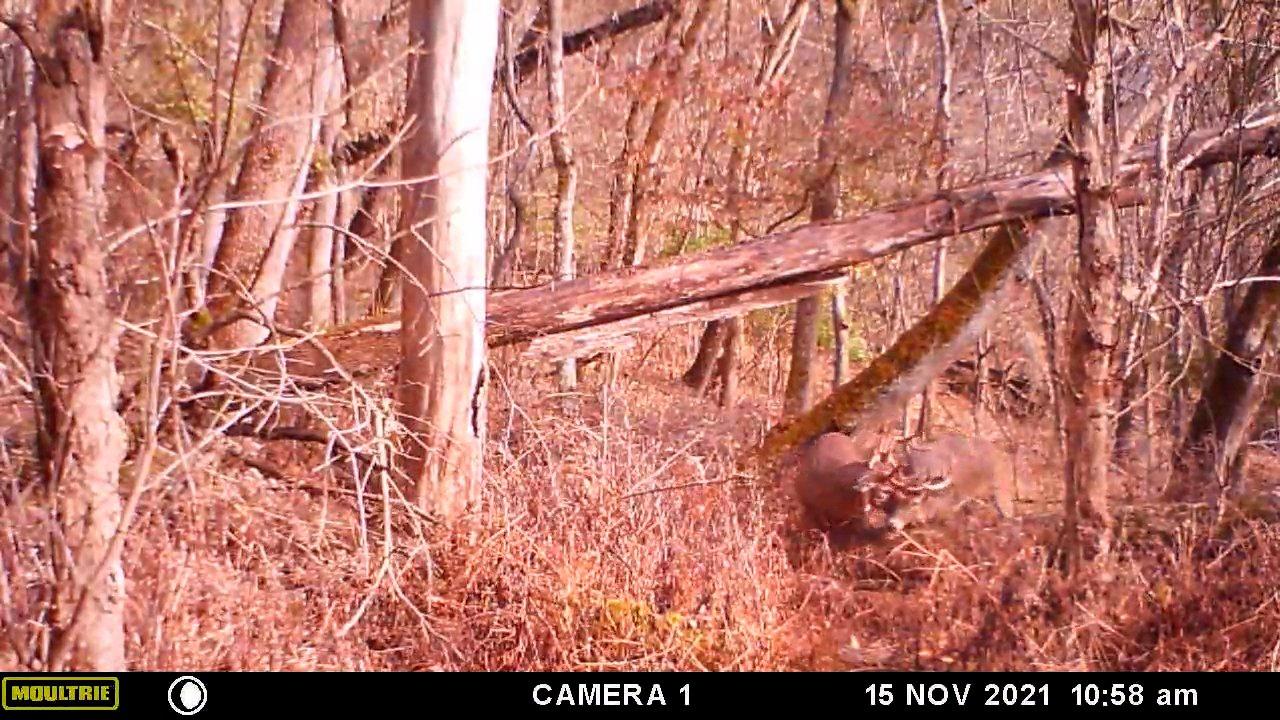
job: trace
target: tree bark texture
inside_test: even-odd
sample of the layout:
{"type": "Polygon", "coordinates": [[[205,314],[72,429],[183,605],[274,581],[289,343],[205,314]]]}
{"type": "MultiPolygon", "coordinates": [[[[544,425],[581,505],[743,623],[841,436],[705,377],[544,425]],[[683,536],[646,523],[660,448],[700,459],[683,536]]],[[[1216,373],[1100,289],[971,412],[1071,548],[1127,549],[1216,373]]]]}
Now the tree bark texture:
{"type": "MultiPolygon", "coordinates": [[[[854,16],[856,0],[838,0],[834,21],[834,56],[825,110],[818,143],[815,178],[810,214],[811,222],[834,220],[839,210],[839,163],[836,142],[836,129],[839,121],[847,111],[851,95],[851,56],[854,39],[854,16]]],[[[803,412],[811,406],[813,390],[813,374],[817,349],[818,323],[821,311],[822,295],[801,299],[796,305],[790,364],[784,406],[788,413],[803,412]]],[[[838,311],[833,303],[831,311],[833,321],[837,319],[838,311]]],[[[837,342],[839,352],[844,352],[844,342],[837,342]]],[[[833,331],[839,333],[841,327],[833,322],[833,331]]],[[[841,359],[836,359],[837,370],[843,367],[841,359]]]]}
{"type": "Polygon", "coordinates": [[[34,190],[37,164],[37,133],[32,98],[33,77],[31,60],[25,47],[15,43],[11,48],[6,102],[13,110],[5,139],[5,157],[11,158],[11,166],[0,168],[5,178],[4,193],[0,200],[9,215],[5,222],[5,232],[0,234],[0,252],[7,267],[0,271],[0,279],[7,278],[24,298],[29,299],[29,282],[31,273],[34,190]]]}
{"type": "MultiPolygon", "coordinates": [[[[1210,480],[1217,480],[1219,490],[1229,489],[1238,477],[1237,471],[1252,419],[1262,399],[1266,378],[1262,371],[1275,346],[1277,312],[1280,308],[1280,282],[1264,280],[1249,284],[1239,308],[1232,319],[1221,351],[1208,376],[1175,460],[1176,473],[1168,494],[1179,499],[1195,496],[1198,490],[1205,490],[1210,480]]],[[[1280,234],[1276,234],[1260,263],[1255,275],[1272,278],[1280,276],[1280,234]]]]}
{"type": "Polygon", "coordinates": [[[1074,151],[1071,157],[1072,189],[1077,202],[1078,263],[1068,321],[1066,416],[1067,451],[1064,518],[1071,557],[1078,560],[1083,549],[1085,529],[1097,537],[1086,540],[1093,550],[1105,554],[1108,547],[1107,533],[1110,525],[1107,494],[1116,395],[1111,375],[1111,357],[1116,341],[1116,322],[1119,245],[1116,209],[1112,196],[1118,161],[1110,147],[1105,111],[1110,72],[1104,49],[1101,10],[1093,0],[1074,0],[1070,66],[1074,69],[1067,96],[1069,138],[1074,151]]]}
{"type": "Polygon", "coordinates": [[[115,324],[101,222],[105,212],[105,106],[108,78],[108,45],[109,5],[88,6],[72,0],[47,0],[37,5],[34,87],[38,161],[35,208],[39,221],[35,233],[34,295],[35,367],[41,424],[38,446],[41,473],[53,499],[61,537],[54,552],[58,586],[53,616],[55,632],[48,659],[49,669],[126,670],[124,623],[126,591],[118,544],[112,542],[121,523],[120,471],[127,449],[127,430],[116,409],[120,381],[115,365],[119,327],[115,324]]]}
{"type": "MultiPolygon", "coordinates": [[[[544,0],[547,22],[547,42],[546,63],[551,124],[550,141],[557,180],[554,225],[554,248],[557,280],[562,282],[571,280],[576,276],[575,253],[574,209],[578,176],[577,167],[565,125],[567,121],[564,68],[564,55],[563,0],[544,0]]],[[[559,362],[558,372],[561,392],[569,392],[577,386],[576,358],[569,357],[559,362]]]]}
{"type": "Polygon", "coordinates": [[[228,212],[208,283],[208,306],[216,328],[211,337],[214,346],[221,349],[250,348],[263,342],[268,335],[283,276],[283,266],[296,235],[297,198],[305,185],[320,119],[312,112],[315,97],[326,97],[318,68],[317,38],[328,38],[328,13],[321,0],[286,0],[250,131],[250,138],[229,201],[244,204],[228,212]]]}
{"type": "Polygon", "coordinates": [[[487,225],[486,208],[490,92],[498,34],[498,0],[415,0],[411,6],[410,43],[422,48],[412,64],[407,87],[407,114],[413,121],[404,149],[404,177],[425,179],[403,188],[402,234],[407,238],[403,256],[407,274],[402,286],[403,319],[398,402],[401,421],[407,432],[403,471],[416,486],[416,503],[446,519],[456,519],[479,503],[485,426],[485,330],[487,275],[486,258],[487,225]]]}

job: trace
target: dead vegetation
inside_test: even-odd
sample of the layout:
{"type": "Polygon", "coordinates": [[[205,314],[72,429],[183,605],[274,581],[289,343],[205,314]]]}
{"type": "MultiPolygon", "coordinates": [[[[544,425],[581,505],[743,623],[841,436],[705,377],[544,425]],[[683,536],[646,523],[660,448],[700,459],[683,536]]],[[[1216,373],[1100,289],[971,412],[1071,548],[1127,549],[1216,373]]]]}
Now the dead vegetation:
{"type": "MultiPolygon", "coordinates": [[[[374,421],[348,424],[344,442],[320,443],[321,431],[281,440],[306,412],[287,411],[263,427],[260,438],[218,437],[184,457],[163,454],[156,463],[186,466],[147,489],[126,543],[128,655],[137,668],[250,669],[996,669],[1239,670],[1280,668],[1280,607],[1273,581],[1280,563],[1275,497],[1219,521],[1203,508],[1151,503],[1160,488],[1139,466],[1136,496],[1122,506],[1117,552],[1111,564],[1070,581],[1049,562],[1060,518],[1053,458],[1039,454],[1051,427],[983,412],[992,442],[1018,449],[1019,519],[1003,523],[988,502],[865,547],[832,548],[821,535],[804,532],[784,477],[752,477],[739,473],[737,459],[761,434],[772,408],[759,371],[748,376],[748,400],[726,417],[670,377],[682,358],[670,351],[631,366],[611,393],[590,370],[572,404],[551,392],[553,378],[497,374],[483,513],[449,532],[397,496],[384,504],[374,421]]],[[[49,561],[41,549],[50,527],[37,486],[24,483],[22,442],[11,440],[7,449],[0,554],[5,564],[5,667],[19,667],[47,633],[38,613],[49,561]]],[[[973,407],[965,396],[942,394],[939,423],[964,427],[973,407]]],[[[1252,472],[1274,489],[1280,462],[1257,452],[1252,472]]],[[[326,413],[351,393],[328,389],[326,413]]],[[[348,402],[346,418],[361,414],[348,402]]]]}

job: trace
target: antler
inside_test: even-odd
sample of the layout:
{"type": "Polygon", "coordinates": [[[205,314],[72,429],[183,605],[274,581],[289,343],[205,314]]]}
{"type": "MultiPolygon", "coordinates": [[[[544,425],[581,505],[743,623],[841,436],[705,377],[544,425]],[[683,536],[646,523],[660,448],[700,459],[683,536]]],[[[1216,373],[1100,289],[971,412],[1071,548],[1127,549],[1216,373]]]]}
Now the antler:
{"type": "Polygon", "coordinates": [[[896,460],[891,448],[903,441],[890,438],[887,449],[883,441],[867,464],[872,470],[856,482],[856,489],[863,494],[864,511],[874,508],[884,509],[894,504],[895,499],[916,499],[945,490],[951,485],[951,478],[942,475],[926,477],[922,479],[913,476],[905,477],[903,471],[903,465],[896,460]]]}
{"type": "MultiPolygon", "coordinates": [[[[942,491],[951,485],[951,479],[943,475],[928,476],[922,481],[908,484],[887,476],[886,481],[900,491],[912,495],[918,495],[942,491]]],[[[917,480],[913,476],[911,480],[917,480]]]]}

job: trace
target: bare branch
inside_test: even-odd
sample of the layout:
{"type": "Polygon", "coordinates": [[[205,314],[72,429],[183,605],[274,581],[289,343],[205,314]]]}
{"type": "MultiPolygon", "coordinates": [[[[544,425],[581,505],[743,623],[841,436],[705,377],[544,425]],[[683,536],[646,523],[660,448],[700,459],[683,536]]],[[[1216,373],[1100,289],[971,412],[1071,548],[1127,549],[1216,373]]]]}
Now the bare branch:
{"type": "MultiPolygon", "coordinates": [[[[565,57],[584,52],[609,39],[659,22],[670,14],[674,8],[673,0],[655,0],[647,4],[625,12],[612,14],[609,18],[585,29],[565,36],[563,45],[565,57]]],[[[533,73],[542,61],[545,51],[544,43],[536,43],[518,52],[514,59],[516,84],[520,83],[533,73]]]]}

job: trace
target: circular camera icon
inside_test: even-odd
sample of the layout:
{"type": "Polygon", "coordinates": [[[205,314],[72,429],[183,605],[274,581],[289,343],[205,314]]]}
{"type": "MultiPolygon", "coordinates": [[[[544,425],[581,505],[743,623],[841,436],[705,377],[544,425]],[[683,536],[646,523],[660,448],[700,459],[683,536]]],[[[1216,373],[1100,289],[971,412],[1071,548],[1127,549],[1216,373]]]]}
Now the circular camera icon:
{"type": "Polygon", "coordinates": [[[195,715],[203,709],[207,701],[207,690],[203,682],[194,676],[186,675],[176,678],[169,687],[168,694],[168,703],[175,713],[184,716],[195,715]]]}

